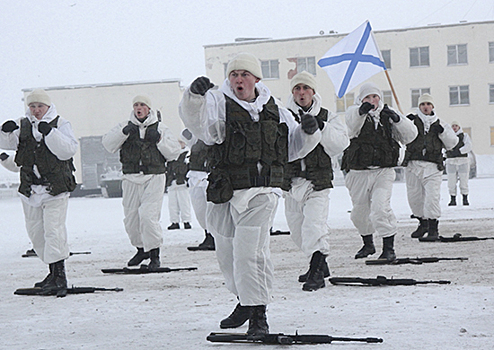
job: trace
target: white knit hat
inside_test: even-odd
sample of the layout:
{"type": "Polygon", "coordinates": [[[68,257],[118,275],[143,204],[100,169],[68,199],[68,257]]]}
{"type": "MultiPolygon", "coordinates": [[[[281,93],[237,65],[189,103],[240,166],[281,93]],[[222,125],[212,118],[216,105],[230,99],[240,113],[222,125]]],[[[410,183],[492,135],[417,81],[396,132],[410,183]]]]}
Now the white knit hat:
{"type": "Polygon", "coordinates": [[[424,94],[419,97],[418,103],[419,107],[422,103],[428,102],[432,104],[434,107],[434,101],[431,95],[426,93],[427,94],[424,94]]]}
{"type": "Polygon", "coordinates": [[[149,108],[152,108],[151,103],[151,101],[149,97],[144,95],[137,95],[133,100],[133,105],[136,103],[142,103],[146,104],[149,108]]]}
{"type": "Polygon", "coordinates": [[[299,84],[304,84],[310,87],[315,93],[317,86],[316,81],[313,75],[310,73],[306,71],[302,71],[294,76],[292,79],[290,83],[290,88],[292,92],[294,88],[294,87],[298,85],[299,84]]]}
{"type": "Polygon", "coordinates": [[[456,125],[460,127],[461,127],[461,126],[458,121],[454,120],[456,121],[452,121],[451,124],[451,126],[456,125]]]}
{"type": "Polygon", "coordinates": [[[42,89],[34,89],[26,98],[26,102],[28,106],[32,103],[42,103],[46,105],[47,106],[51,106],[51,100],[47,93],[42,89]]]}
{"type": "Polygon", "coordinates": [[[369,83],[364,83],[360,88],[356,103],[360,104],[365,97],[372,94],[375,94],[379,96],[382,101],[382,93],[380,89],[373,83],[371,82],[367,82],[369,83]]]}
{"type": "Polygon", "coordinates": [[[257,78],[262,79],[262,72],[261,67],[257,58],[253,55],[249,53],[240,53],[236,56],[228,63],[227,68],[226,76],[229,77],[230,73],[235,70],[245,70],[249,72],[257,78]]]}

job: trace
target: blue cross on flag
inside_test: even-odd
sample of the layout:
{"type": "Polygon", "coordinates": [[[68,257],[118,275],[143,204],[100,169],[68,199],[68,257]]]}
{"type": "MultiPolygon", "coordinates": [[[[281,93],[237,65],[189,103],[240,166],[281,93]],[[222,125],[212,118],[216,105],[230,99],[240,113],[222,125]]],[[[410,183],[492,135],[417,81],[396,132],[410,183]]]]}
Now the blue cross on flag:
{"type": "Polygon", "coordinates": [[[351,90],[356,86],[378,73],[386,70],[381,54],[374,37],[369,21],[367,21],[335,45],[318,61],[318,65],[325,70],[334,85],[338,98],[343,97],[347,91],[351,90]]]}

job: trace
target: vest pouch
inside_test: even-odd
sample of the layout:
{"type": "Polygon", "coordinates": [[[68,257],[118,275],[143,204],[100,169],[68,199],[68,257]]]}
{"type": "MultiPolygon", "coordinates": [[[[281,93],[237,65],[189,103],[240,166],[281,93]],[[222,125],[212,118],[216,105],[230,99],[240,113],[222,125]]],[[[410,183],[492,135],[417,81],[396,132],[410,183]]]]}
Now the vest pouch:
{"type": "Polygon", "coordinates": [[[228,202],[233,196],[233,188],[232,184],[228,175],[225,171],[217,170],[213,170],[208,177],[208,186],[206,192],[207,196],[207,200],[216,204],[220,204],[228,202]]]}
{"type": "Polygon", "coordinates": [[[270,170],[270,181],[269,186],[272,187],[282,187],[283,185],[284,173],[283,166],[271,165],[270,170]]]}
{"type": "Polygon", "coordinates": [[[228,151],[228,159],[230,163],[238,165],[243,164],[245,158],[246,140],[246,136],[242,132],[238,131],[234,131],[230,139],[230,147],[228,151]]]}
{"type": "Polygon", "coordinates": [[[278,134],[279,136],[276,142],[276,153],[277,161],[281,164],[286,164],[288,161],[288,127],[286,123],[280,123],[282,124],[278,124],[278,134]]]}
{"type": "Polygon", "coordinates": [[[253,161],[257,161],[261,156],[261,127],[260,123],[247,123],[243,125],[244,127],[244,131],[246,140],[245,159],[248,162],[253,161]]]}
{"type": "Polygon", "coordinates": [[[262,144],[263,150],[262,161],[268,164],[270,164],[277,159],[276,145],[276,141],[279,135],[278,130],[278,123],[271,120],[262,122],[262,144]]]}

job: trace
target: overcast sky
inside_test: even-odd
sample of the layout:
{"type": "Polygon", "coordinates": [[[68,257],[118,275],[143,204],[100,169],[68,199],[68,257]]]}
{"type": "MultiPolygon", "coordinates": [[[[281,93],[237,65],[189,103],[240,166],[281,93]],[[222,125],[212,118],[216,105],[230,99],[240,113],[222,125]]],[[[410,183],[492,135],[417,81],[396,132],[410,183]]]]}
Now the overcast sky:
{"type": "Polygon", "coordinates": [[[257,37],[278,39],[319,35],[319,31],[349,33],[368,19],[374,30],[395,29],[438,24],[494,20],[494,0],[338,0],[285,0],[281,1],[255,0],[242,1],[228,0],[1,0],[0,8],[0,121],[18,117],[24,114],[21,89],[28,88],[171,79],[181,79],[186,86],[196,77],[205,73],[204,45],[230,43],[239,37],[257,37]]]}

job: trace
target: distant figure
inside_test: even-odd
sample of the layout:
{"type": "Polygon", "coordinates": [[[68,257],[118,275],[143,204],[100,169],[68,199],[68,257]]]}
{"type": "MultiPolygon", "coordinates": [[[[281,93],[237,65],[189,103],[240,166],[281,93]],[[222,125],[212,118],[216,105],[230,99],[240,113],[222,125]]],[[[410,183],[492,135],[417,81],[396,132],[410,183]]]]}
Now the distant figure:
{"type": "Polygon", "coordinates": [[[103,146],[111,153],[120,152],[120,160],[122,164],[122,202],[124,210],[124,225],[132,245],[137,248],[137,252],[128,262],[128,266],[135,266],[140,264],[143,260],[150,259],[149,269],[154,270],[160,267],[160,248],[163,242],[163,236],[160,221],[161,211],[165,187],[165,163],[175,159],[179,156],[181,148],[179,142],[167,126],[160,122],[156,112],[152,107],[149,97],[142,95],[137,95],[133,100],[133,110],[130,114],[129,119],[112,128],[102,139],[103,146]]]}
{"type": "Polygon", "coordinates": [[[446,168],[448,183],[448,188],[451,199],[448,205],[451,206],[456,206],[457,182],[459,181],[460,192],[463,198],[463,206],[469,206],[468,195],[469,191],[468,184],[470,167],[468,154],[472,149],[472,145],[471,140],[468,134],[463,132],[462,128],[457,121],[453,121],[451,125],[459,140],[456,146],[451,150],[446,152],[446,168]]]}
{"type": "MultiPolygon", "coordinates": [[[[66,220],[69,196],[76,186],[76,181],[74,175],[73,157],[78,149],[78,142],[74,135],[70,122],[59,116],[55,106],[46,92],[41,89],[36,89],[27,96],[26,100],[28,107],[25,117],[19,119],[6,121],[2,126],[2,131],[0,135],[0,148],[11,150],[16,150],[15,163],[20,169],[20,182],[19,191],[23,206],[27,231],[33,245],[34,250],[39,258],[49,266],[49,273],[44,280],[36,283],[34,287],[41,287],[46,294],[55,294],[61,298],[67,294],[67,282],[64,262],[69,256],[69,248],[67,239],[66,220]]],[[[6,157],[1,163],[8,166],[6,157]]],[[[11,170],[15,170],[11,163],[11,170]]]]}
{"type": "Polygon", "coordinates": [[[291,93],[287,105],[297,122],[301,123],[301,119],[306,113],[314,116],[318,122],[318,126],[321,131],[321,140],[306,157],[288,163],[285,167],[284,172],[285,180],[283,185],[285,201],[285,215],[292,238],[296,244],[310,259],[309,270],[299,277],[299,281],[304,283],[302,290],[311,291],[325,287],[324,278],[329,276],[329,269],[326,259],[330,249],[329,242],[329,227],[327,223],[329,212],[329,196],[333,178],[333,172],[331,157],[342,153],[349,143],[348,136],[345,123],[335,114],[322,107],[322,98],[316,91],[316,82],[314,76],[308,72],[304,71],[294,76],[291,82],[291,93]]]}
{"type": "Polygon", "coordinates": [[[440,201],[440,190],[444,168],[443,159],[443,148],[450,151],[458,142],[458,138],[450,125],[439,119],[434,110],[434,100],[430,94],[423,94],[418,100],[419,106],[417,113],[406,116],[415,124],[418,134],[414,140],[407,144],[403,166],[405,166],[406,184],[408,201],[413,215],[419,219],[419,227],[411,234],[411,238],[418,238],[424,241],[432,241],[439,240],[438,221],[441,214],[440,201]],[[428,236],[423,237],[427,232],[428,236]]]}
{"type": "Polygon", "coordinates": [[[349,107],[346,113],[346,121],[351,144],[344,152],[342,160],[342,170],[348,172],[345,178],[345,184],[349,191],[353,206],[351,213],[351,219],[362,238],[364,245],[355,255],[355,259],[364,258],[377,252],[372,239],[375,230],[383,240],[382,254],[378,258],[392,261],[396,259],[394,248],[394,238],[397,232],[397,221],[390,204],[393,185],[396,174],[394,168],[398,164],[400,146],[399,142],[406,143],[411,142],[417,136],[417,130],[411,121],[403,117],[383,103],[381,90],[374,83],[364,83],[360,88],[356,101],[356,105],[349,107]]]}

